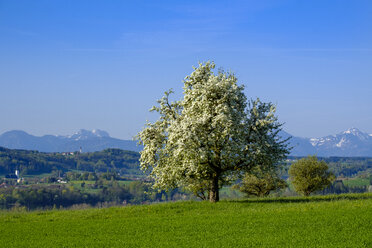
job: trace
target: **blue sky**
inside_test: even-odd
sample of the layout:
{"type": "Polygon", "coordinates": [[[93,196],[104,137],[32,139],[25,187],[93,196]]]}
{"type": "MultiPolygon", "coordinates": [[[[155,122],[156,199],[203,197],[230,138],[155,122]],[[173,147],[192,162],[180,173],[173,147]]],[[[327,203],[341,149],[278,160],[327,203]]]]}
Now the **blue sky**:
{"type": "Polygon", "coordinates": [[[156,120],[156,115],[147,112],[165,90],[172,88],[176,91],[175,99],[180,98],[182,93],[182,80],[199,61],[213,60],[217,66],[235,72],[241,84],[246,85],[245,93],[250,98],[259,97],[263,100],[277,103],[277,113],[281,122],[285,122],[284,129],[294,135],[305,137],[317,137],[342,131],[350,127],[355,127],[372,134],[372,1],[315,0],[311,1],[116,1],[70,1],[66,0],[42,1],[0,0],[0,133],[15,129],[21,129],[35,135],[54,134],[69,135],[81,128],[107,130],[113,137],[130,139],[143,127],[146,120],[156,120]]]}

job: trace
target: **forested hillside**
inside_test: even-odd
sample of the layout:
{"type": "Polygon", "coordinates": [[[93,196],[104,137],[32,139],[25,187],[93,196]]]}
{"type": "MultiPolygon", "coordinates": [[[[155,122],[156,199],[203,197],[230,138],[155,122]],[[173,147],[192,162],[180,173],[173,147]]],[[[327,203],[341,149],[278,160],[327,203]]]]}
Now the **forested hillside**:
{"type": "MultiPolygon", "coordinates": [[[[78,170],[92,172],[100,172],[115,171],[124,174],[142,174],[138,167],[139,153],[131,151],[127,151],[119,149],[107,149],[98,152],[78,153],[46,153],[35,151],[9,149],[0,147],[0,174],[6,174],[13,173],[17,168],[22,175],[33,175],[51,172],[57,170],[64,172],[71,170],[78,170]]],[[[329,164],[330,170],[338,177],[353,177],[361,173],[372,173],[372,158],[366,157],[331,157],[327,158],[319,158],[329,164]]],[[[290,156],[288,162],[288,166],[300,157],[294,157],[290,156]]],[[[286,171],[281,175],[287,177],[286,171]]]]}
{"type": "Polygon", "coordinates": [[[12,173],[17,169],[20,171],[21,175],[34,174],[49,173],[54,170],[59,170],[63,172],[70,170],[79,170],[100,172],[115,171],[124,174],[129,173],[141,173],[138,169],[138,165],[139,153],[117,149],[107,149],[99,152],[85,153],[46,153],[35,151],[7,149],[0,147],[0,174],[5,174],[12,173]]]}

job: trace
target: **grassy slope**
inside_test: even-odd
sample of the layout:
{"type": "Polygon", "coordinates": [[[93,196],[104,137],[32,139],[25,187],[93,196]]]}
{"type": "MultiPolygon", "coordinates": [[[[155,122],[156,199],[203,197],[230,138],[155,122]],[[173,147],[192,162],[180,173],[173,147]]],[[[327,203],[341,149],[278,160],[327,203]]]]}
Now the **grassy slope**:
{"type": "Polygon", "coordinates": [[[372,194],[346,195],[346,199],[330,197],[312,197],[309,202],[303,198],[281,198],[262,200],[236,201],[225,201],[214,204],[206,202],[183,202],[119,208],[33,212],[28,213],[0,212],[0,241],[1,247],[247,247],[251,246],[268,247],[372,247],[372,194]]]}

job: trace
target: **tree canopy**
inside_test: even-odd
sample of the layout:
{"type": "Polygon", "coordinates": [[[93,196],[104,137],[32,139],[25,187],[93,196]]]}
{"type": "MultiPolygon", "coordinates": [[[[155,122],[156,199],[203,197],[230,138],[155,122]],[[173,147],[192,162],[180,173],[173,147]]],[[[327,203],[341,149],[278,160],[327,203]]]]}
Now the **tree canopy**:
{"type": "Polygon", "coordinates": [[[239,184],[233,186],[248,196],[252,196],[263,197],[269,195],[271,191],[282,189],[287,187],[285,180],[281,179],[276,171],[263,171],[258,168],[251,173],[247,173],[239,184]]]}
{"type": "Polygon", "coordinates": [[[308,156],[307,158],[303,158],[297,161],[292,164],[289,170],[289,174],[293,185],[296,191],[308,197],[311,193],[322,189],[329,185],[335,178],[333,173],[329,172],[327,163],[324,161],[320,161],[314,156],[308,156]]]}
{"type": "Polygon", "coordinates": [[[236,75],[219,70],[215,75],[214,70],[216,64],[208,62],[200,65],[184,80],[183,98],[177,101],[170,102],[169,95],[174,92],[172,90],[165,92],[165,96],[158,101],[159,106],[155,106],[149,111],[157,111],[161,117],[154,123],[148,122],[145,127],[138,135],[139,142],[144,146],[140,159],[141,170],[148,171],[150,176],[153,180],[155,188],[164,189],[182,187],[190,190],[200,197],[214,202],[219,200],[219,190],[222,186],[230,183],[258,166],[272,166],[285,157],[288,152],[287,140],[282,140],[279,134],[282,125],[275,115],[275,106],[270,103],[263,103],[259,99],[248,101],[244,93],[244,86],[238,86],[236,75]]]}

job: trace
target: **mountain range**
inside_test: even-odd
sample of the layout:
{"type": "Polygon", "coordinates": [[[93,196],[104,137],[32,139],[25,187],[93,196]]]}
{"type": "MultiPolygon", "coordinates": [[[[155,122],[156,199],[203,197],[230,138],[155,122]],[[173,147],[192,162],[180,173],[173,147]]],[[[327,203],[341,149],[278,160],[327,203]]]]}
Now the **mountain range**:
{"type": "Polygon", "coordinates": [[[100,151],[109,148],[117,148],[132,151],[140,151],[141,147],[137,146],[136,141],[128,140],[122,140],[110,137],[108,133],[99,129],[91,131],[82,129],[72,135],[66,136],[45,135],[40,137],[31,135],[23,131],[15,130],[3,133],[0,137],[0,145],[7,148],[14,149],[37,150],[41,152],[70,152],[79,151],[81,147],[83,152],[89,152],[100,151]]]}
{"type": "MultiPolygon", "coordinates": [[[[107,148],[116,148],[133,151],[139,151],[143,148],[137,145],[136,141],[128,140],[124,140],[113,138],[106,132],[98,129],[90,131],[82,129],[73,135],[65,136],[44,135],[40,137],[31,135],[23,131],[15,130],[6,132],[0,135],[0,146],[13,149],[37,150],[43,152],[70,152],[79,151],[81,146],[83,152],[89,152],[100,151],[107,148]]],[[[300,156],[315,155],[325,157],[335,156],[344,157],[352,157],[363,156],[372,157],[372,134],[365,133],[355,128],[351,128],[336,135],[330,135],[319,138],[307,138],[295,137],[284,131],[281,132],[281,137],[286,138],[291,137],[289,146],[293,147],[290,155],[295,156],[300,156]]]]}
{"type": "MultiPolygon", "coordinates": [[[[290,144],[293,148],[290,155],[297,156],[318,155],[316,156],[325,157],[335,156],[342,157],[363,157],[361,156],[372,157],[372,134],[365,133],[356,128],[351,128],[347,130],[342,132],[335,135],[329,135],[324,137],[316,138],[308,138],[292,137],[290,140],[290,144]]],[[[282,131],[282,137],[286,138],[292,135],[282,131]]]]}

